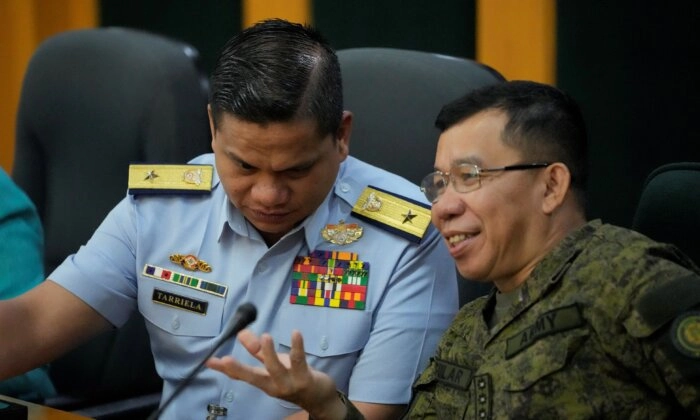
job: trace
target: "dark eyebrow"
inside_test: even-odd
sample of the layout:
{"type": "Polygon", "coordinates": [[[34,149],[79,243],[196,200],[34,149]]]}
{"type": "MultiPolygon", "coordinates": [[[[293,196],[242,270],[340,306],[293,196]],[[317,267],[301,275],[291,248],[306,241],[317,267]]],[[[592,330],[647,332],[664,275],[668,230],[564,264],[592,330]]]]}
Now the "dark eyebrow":
{"type": "Polygon", "coordinates": [[[257,169],[255,166],[250,164],[239,157],[234,153],[230,151],[226,151],[225,154],[232,160],[237,162],[243,166],[248,167],[252,169],[257,169]]]}
{"type": "Polygon", "coordinates": [[[298,164],[288,168],[284,169],[279,172],[290,171],[301,171],[306,170],[310,168],[316,164],[320,159],[320,157],[315,157],[315,158],[305,162],[302,162],[298,164]]]}
{"type": "MultiPolygon", "coordinates": [[[[311,160],[304,162],[302,162],[296,165],[276,171],[276,172],[297,171],[301,171],[306,170],[310,168],[316,164],[322,157],[318,156],[311,160]]],[[[229,158],[237,162],[243,166],[248,167],[252,169],[258,169],[257,167],[247,162],[239,157],[233,152],[227,151],[226,154],[229,158]]]]}

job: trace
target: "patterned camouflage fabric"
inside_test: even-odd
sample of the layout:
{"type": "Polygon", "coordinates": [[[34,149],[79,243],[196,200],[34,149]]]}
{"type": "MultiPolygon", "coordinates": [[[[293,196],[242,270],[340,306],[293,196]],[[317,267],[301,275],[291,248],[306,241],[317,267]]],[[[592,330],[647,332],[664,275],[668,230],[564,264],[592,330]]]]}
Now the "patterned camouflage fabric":
{"type": "Polygon", "coordinates": [[[436,355],[416,382],[408,419],[485,419],[489,418],[570,419],[592,418],[623,419],[700,418],[700,270],[673,246],[656,243],[632,231],[592,221],[569,236],[538,265],[522,287],[521,299],[490,333],[485,318],[495,303],[495,293],[464,306],[440,343],[436,355]]]}

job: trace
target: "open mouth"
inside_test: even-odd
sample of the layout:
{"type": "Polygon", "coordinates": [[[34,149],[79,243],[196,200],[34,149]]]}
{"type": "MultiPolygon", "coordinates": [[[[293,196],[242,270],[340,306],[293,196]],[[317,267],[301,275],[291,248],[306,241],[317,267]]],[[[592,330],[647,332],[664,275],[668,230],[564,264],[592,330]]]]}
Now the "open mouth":
{"type": "Polygon", "coordinates": [[[468,234],[461,233],[463,234],[459,234],[451,236],[446,238],[447,241],[450,246],[455,246],[460,243],[470,239],[478,235],[478,234],[474,233],[468,234]]]}

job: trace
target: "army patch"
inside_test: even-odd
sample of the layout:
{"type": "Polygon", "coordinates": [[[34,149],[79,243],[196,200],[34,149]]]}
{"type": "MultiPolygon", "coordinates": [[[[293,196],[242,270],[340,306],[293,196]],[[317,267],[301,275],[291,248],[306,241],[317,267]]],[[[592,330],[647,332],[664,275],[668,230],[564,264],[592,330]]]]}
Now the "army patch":
{"type": "Polygon", "coordinates": [[[306,256],[297,256],[293,263],[290,296],[290,303],[295,304],[336,308],[365,310],[369,269],[369,263],[358,260],[357,253],[316,250],[306,256]]]}
{"type": "Polygon", "coordinates": [[[450,387],[462,390],[466,390],[472,378],[473,370],[439,359],[435,359],[435,367],[436,377],[438,381],[450,387]]]}
{"type": "Polygon", "coordinates": [[[362,193],[353,207],[352,214],[365,221],[417,243],[421,241],[431,222],[431,214],[430,207],[422,203],[397,195],[388,192],[369,185],[362,193]]]}
{"type": "Polygon", "coordinates": [[[142,272],[144,276],[190,288],[221,297],[225,297],[227,290],[227,286],[209,281],[197,278],[181,273],[155,266],[146,264],[142,272]]]}
{"type": "Polygon", "coordinates": [[[686,356],[693,358],[700,358],[700,311],[691,311],[681,315],[675,320],[671,329],[671,335],[672,341],[676,349],[686,356]]]}
{"type": "Polygon", "coordinates": [[[545,313],[538,317],[534,324],[506,339],[506,347],[505,358],[508,359],[530,346],[540,339],[554,333],[566,331],[584,325],[584,320],[577,305],[574,304],[569,306],[555,309],[545,313]]]}
{"type": "Polygon", "coordinates": [[[212,187],[213,173],[213,165],[159,165],[133,164],[129,166],[128,193],[132,195],[141,194],[191,193],[198,194],[210,192],[212,187]]]}
{"type": "Polygon", "coordinates": [[[206,315],[208,307],[208,302],[183,296],[172,293],[155,288],[154,288],[152,296],[153,302],[185,310],[203,315],[206,315]]]}

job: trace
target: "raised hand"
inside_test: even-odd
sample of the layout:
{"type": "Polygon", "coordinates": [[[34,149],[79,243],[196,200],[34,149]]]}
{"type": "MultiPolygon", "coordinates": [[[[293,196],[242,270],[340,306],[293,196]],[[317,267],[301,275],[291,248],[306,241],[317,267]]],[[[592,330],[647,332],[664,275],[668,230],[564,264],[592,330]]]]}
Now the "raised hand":
{"type": "Polygon", "coordinates": [[[234,379],[246,382],[260,389],[272,397],[279,398],[298,405],[311,414],[314,419],[343,419],[346,409],[336,392],[336,386],[332,378],[324,373],[310,368],[306,361],[302,334],[296,330],[292,332],[290,354],[275,352],[273,338],[267,333],[258,337],[247,329],[238,333],[237,338],[250,354],[261,362],[264,366],[252,366],[244,364],[229,356],[208,359],[206,366],[219,371],[234,379]]]}

